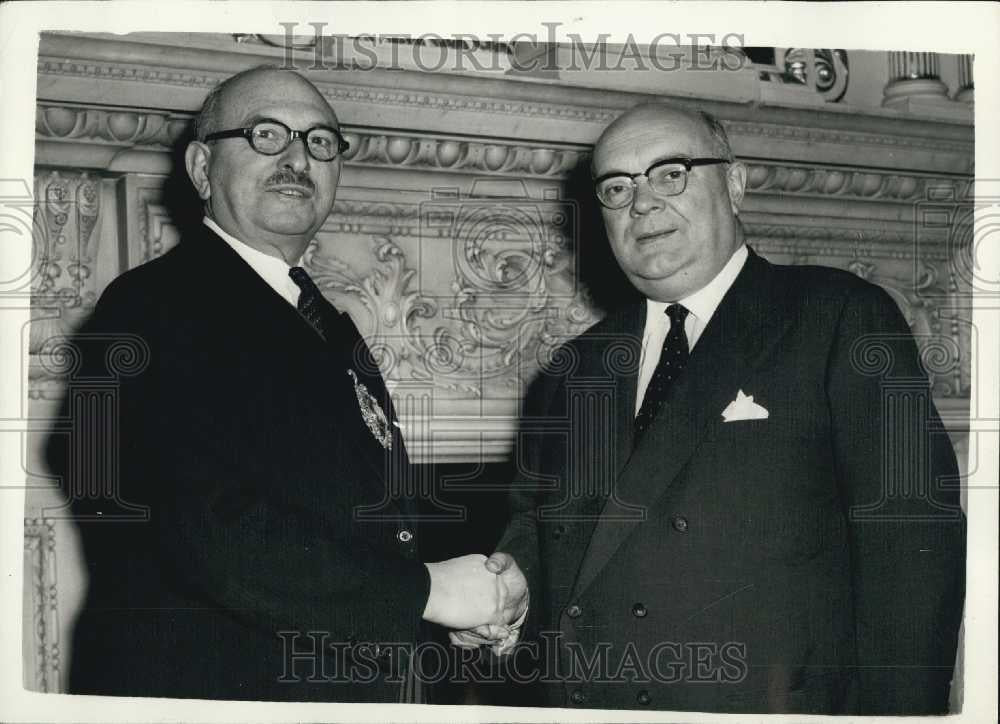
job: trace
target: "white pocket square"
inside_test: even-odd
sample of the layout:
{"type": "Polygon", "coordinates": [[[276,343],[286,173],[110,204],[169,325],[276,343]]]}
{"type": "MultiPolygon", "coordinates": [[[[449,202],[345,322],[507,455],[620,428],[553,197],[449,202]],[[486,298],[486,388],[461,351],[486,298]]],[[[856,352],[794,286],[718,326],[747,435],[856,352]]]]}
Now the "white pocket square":
{"type": "Polygon", "coordinates": [[[768,410],[753,401],[753,396],[746,396],[743,391],[739,390],[737,396],[725,409],[722,413],[725,422],[731,422],[745,420],[766,419],[770,416],[768,410]]]}

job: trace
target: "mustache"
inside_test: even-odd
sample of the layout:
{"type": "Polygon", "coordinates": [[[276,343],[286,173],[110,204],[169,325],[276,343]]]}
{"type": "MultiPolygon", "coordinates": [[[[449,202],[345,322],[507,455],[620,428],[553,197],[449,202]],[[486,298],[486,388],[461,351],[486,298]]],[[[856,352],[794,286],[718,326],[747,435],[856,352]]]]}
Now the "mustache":
{"type": "Polygon", "coordinates": [[[292,184],[301,186],[307,188],[311,191],[315,191],[315,184],[309,176],[305,173],[300,173],[289,169],[285,169],[275,173],[265,181],[265,187],[277,185],[292,184]]]}

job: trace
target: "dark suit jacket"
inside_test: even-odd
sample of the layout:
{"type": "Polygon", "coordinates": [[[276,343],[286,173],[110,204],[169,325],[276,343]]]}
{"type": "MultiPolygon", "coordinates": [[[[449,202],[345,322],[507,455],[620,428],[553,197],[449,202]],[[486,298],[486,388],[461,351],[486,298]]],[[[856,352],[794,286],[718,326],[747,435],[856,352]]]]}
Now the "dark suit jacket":
{"type": "Polygon", "coordinates": [[[537,644],[550,705],[604,708],[762,712],[924,713],[946,711],[964,592],[965,533],[954,453],[934,407],[909,329],[888,294],[851,274],[827,268],[773,265],[752,254],[710,321],[657,418],[633,451],[632,428],[645,303],[612,315],[559,350],[533,392],[534,411],[524,419],[518,465],[533,482],[513,493],[514,517],[497,549],[513,553],[528,575],[533,597],[526,636],[537,644]],[[768,419],[724,422],[722,412],[741,390],[769,411],[768,419]]]}
{"type": "Polygon", "coordinates": [[[392,415],[392,408],[376,366],[347,317],[332,320],[326,341],[220,239],[206,228],[183,240],[176,249],[115,279],[107,288],[77,342],[80,363],[72,378],[64,412],[73,422],[71,435],[52,435],[49,459],[62,476],[81,530],[91,583],[73,640],[70,687],[74,693],[234,699],[396,701],[398,695],[397,646],[417,642],[430,579],[418,556],[413,502],[398,495],[410,467],[396,427],[389,456],[363,422],[349,368],[392,415]]]}

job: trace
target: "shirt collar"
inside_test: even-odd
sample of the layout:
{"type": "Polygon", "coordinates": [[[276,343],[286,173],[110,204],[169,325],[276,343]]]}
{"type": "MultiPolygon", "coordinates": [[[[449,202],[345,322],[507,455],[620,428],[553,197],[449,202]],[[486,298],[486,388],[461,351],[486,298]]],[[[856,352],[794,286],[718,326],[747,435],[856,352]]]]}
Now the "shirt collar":
{"type": "Polygon", "coordinates": [[[664,310],[672,304],[678,303],[684,306],[700,323],[704,327],[708,322],[742,269],[748,257],[748,249],[744,243],[733,254],[725,265],[709,283],[694,293],[676,302],[661,302],[647,299],[647,319],[656,319],[665,318],[664,310]]]}
{"type": "MultiPolygon", "coordinates": [[[[222,230],[214,220],[206,216],[203,220],[204,224],[232,247],[237,254],[274,290],[293,305],[297,304],[300,291],[289,276],[290,266],[282,259],[264,253],[250,246],[222,230]]],[[[297,262],[301,265],[301,259],[297,262]]]]}

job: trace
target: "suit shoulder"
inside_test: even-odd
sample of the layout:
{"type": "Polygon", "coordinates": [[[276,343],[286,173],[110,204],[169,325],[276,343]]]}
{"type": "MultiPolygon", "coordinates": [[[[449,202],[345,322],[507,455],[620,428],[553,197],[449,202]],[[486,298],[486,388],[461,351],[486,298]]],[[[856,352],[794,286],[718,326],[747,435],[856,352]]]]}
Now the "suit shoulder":
{"type": "Polygon", "coordinates": [[[585,330],[575,339],[591,338],[619,334],[623,331],[637,326],[641,328],[645,312],[645,304],[643,300],[610,311],[603,317],[585,330]]]}
{"type": "Polygon", "coordinates": [[[612,311],[577,335],[566,340],[560,347],[569,350],[571,354],[578,354],[585,348],[591,350],[596,346],[601,347],[613,342],[625,341],[629,337],[634,336],[637,330],[640,339],[642,332],[642,317],[644,313],[644,305],[632,305],[627,307],[620,308],[612,311]]]}
{"type": "Polygon", "coordinates": [[[898,300],[885,289],[848,271],[830,267],[802,265],[773,265],[775,285],[779,302],[783,308],[813,321],[826,319],[828,324],[839,328],[845,325],[856,330],[910,332],[910,327],[898,300]]]}
{"type": "Polygon", "coordinates": [[[109,283],[100,296],[88,323],[89,329],[103,329],[147,331],[179,305],[188,293],[188,287],[184,282],[182,255],[176,247],[163,255],[125,271],[109,283]]]}
{"type": "Polygon", "coordinates": [[[865,301],[871,303],[891,302],[892,298],[882,287],[864,279],[849,271],[836,268],[816,265],[772,265],[777,287],[785,294],[797,296],[807,301],[826,301],[843,303],[850,300],[865,301]]]}
{"type": "Polygon", "coordinates": [[[101,296],[101,301],[106,304],[111,302],[139,304],[154,301],[161,294],[177,287],[180,256],[179,250],[175,248],[165,254],[123,272],[108,284],[101,296]]]}

